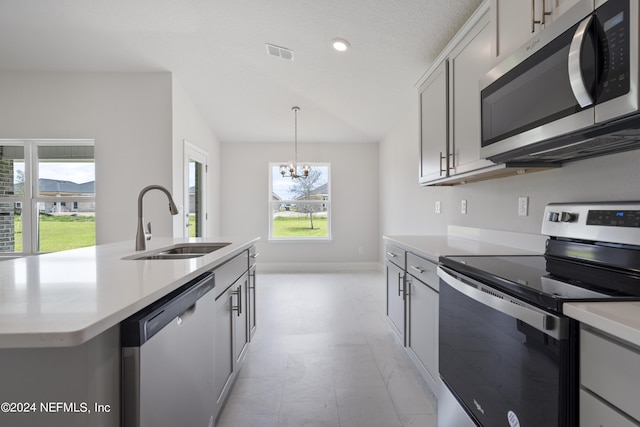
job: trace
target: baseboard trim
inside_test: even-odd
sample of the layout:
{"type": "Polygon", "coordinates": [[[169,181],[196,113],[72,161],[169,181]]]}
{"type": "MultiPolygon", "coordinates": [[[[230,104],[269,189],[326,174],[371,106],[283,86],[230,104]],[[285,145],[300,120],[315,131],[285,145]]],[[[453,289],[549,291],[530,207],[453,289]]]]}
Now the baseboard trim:
{"type": "Polygon", "coordinates": [[[363,262],[359,263],[257,263],[256,266],[257,271],[262,272],[324,272],[347,271],[384,271],[384,265],[377,262],[363,262]]]}

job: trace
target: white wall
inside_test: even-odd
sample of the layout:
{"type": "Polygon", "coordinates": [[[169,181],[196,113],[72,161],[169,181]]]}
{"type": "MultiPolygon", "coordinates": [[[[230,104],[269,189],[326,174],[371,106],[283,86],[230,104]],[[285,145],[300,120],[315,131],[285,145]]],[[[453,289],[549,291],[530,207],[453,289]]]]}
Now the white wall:
{"type": "Polygon", "coordinates": [[[429,196],[418,184],[418,164],[419,154],[418,137],[419,131],[417,125],[419,121],[418,109],[411,109],[405,117],[380,144],[380,200],[381,232],[386,235],[433,235],[446,234],[446,224],[442,219],[442,215],[435,215],[432,201],[437,200],[445,201],[447,189],[440,187],[429,189],[429,196]]]}
{"type": "MultiPolygon", "coordinates": [[[[177,203],[183,204],[185,187],[183,170],[185,161],[183,148],[185,140],[206,152],[209,160],[209,169],[207,187],[207,206],[208,217],[206,235],[215,236],[220,234],[220,143],[207,124],[200,112],[185,92],[181,84],[174,77],[173,84],[173,178],[174,185],[172,193],[177,203]]],[[[174,236],[182,236],[185,229],[185,218],[181,209],[181,214],[174,217],[174,236]]]]}
{"type": "Polygon", "coordinates": [[[419,122],[416,96],[416,105],[408,111],[403,122],[380,144],[381,218],[382,234],[390,235],[407,234],[446,234],[447,226],[451,225],[528,233],[540,233],[543,209],[547,203],[558,202],[640,200],[640,150],[595,158],[567,164],[560,169],[498,179],[451,187],[419,187],[417,174],[419,122]],[[518,196],[529,196],[529,217],[520,217],[517,213],[518,196]],[[439,216],[433,212],[435,200],[442,200],[442,212],[439,216]],[[460,202],[467,199],[468,212],[465,216],[460,213],[460,202]]]}
{"type": "MultiPolygon", "coordinates": [[[[134,239],[137,221],[137,197],[140,189],[149,184],[159,184],[171,189],[172,183],[171,137],[172,133],[171,73],[50,73],[2,72],[0,79],[0,138],[94,139],[96,162],[96,241],[100,243],[134,239]]],[[[165,195],[155,190],[145,197],[145,220],[153,222],[153,234],[163,236],[172,236],[172,224],[165,195]]]]}
{"type": "Polygon", "coordinates": [[[261,240],[258,245],[260,269],[290,268],[294,269],[317,268],[320,263],[346,263],[351,267],[379,262],[379,215],[378,144],[311,144],[299,143],[300,161],[331,162],[331,186],[332,242],[295,243],[287,242],[268,242],[269,217],[268,213],[270,197],[268,180],[270,162],[286,162],[293,153],[293,143],[271,144],[250,143],[244,144],[232,144],[222,142],[221,230],[223,235],[260,236],[261,240]],[[362,255],[357,251],[360,246],[364,249],[362,255]]]}

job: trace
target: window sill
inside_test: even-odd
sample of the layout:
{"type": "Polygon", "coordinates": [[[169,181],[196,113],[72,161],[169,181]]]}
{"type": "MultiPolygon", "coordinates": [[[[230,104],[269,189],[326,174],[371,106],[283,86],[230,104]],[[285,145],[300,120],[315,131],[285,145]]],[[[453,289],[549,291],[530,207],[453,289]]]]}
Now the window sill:
{"type": "Polygon", "coordinates": [[[267,239],[269,243],[332,243],[332,237],[320,238],[277,238],[271,237],[267,239]]]}

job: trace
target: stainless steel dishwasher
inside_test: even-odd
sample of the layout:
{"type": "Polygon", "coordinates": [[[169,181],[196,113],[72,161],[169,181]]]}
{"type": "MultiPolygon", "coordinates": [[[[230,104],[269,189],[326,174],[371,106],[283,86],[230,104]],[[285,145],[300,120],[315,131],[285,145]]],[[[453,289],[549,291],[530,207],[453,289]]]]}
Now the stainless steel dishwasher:
{"type": "Polygon", "coordinates": [[[216,402],[214,388],[215,292],[210,292],[214,286],[213,273],[208,273],[185,285],[122,322],[121,327],[122,357],[122,426],[127,427],[174,427],[180,425],[198,427],[210,427],[214,426],[216,402]]]}

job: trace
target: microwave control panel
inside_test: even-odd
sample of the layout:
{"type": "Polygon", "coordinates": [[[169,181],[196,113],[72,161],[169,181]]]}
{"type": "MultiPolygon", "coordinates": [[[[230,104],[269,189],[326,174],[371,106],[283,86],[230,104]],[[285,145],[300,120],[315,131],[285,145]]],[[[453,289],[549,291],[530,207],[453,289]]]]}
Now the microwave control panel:
{"type": "Polygon", "coordinates": [[[601,74],[598,78],[598,104],[628,93],[630,89],[630,13],[629,0],[618,2],[607,2],[596,11],[598,25],[596,27],[597,36],[603,57],[601,74]]]}

